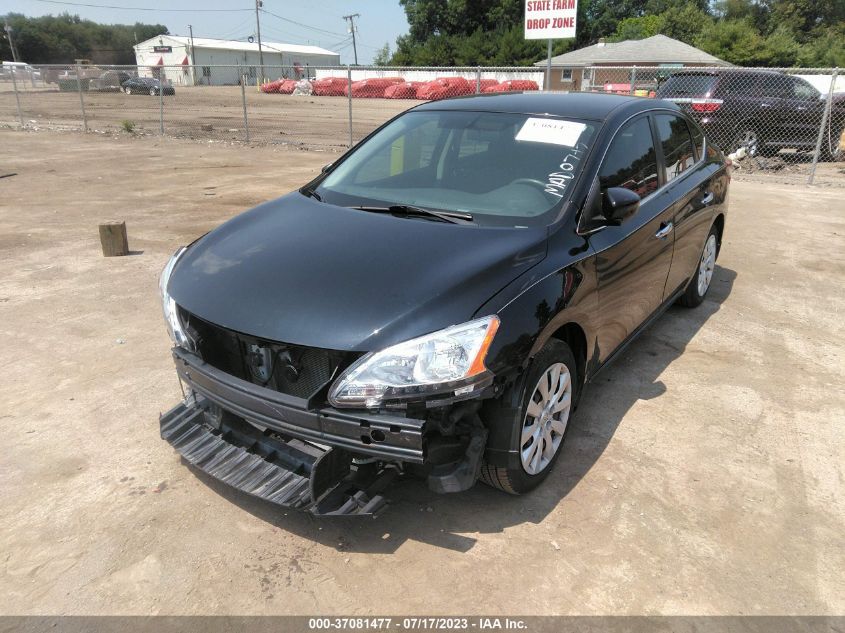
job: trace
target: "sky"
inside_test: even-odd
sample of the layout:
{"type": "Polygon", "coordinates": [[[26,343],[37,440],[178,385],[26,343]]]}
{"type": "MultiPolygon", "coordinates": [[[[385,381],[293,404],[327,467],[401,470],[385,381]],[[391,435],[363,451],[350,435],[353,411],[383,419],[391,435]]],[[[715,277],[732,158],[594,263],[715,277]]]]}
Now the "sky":
{"type": "MultiPolygon", "coordinates": [[[[286,43],[317,45],[341,53],[341,63],[353,63],[353,51],[347,22],[342,16],[357,13],[361,16],[355,19],[358,60],[361,64],[370,63],[377,50],[387,42],[394,51],[396,37],[407,32],[408,24],[403,9],[396,0],[263,0],[264,12],[260,15],[262,40],[286,43]]],[[[101,23],[120,24],[148,23],[165,25],[172,35],[187,35],[189,23],[193,26],[193,36],[244,40],[256,32],[254,0],[181,0],[169,2],[165,0],[68,0],[60,3],[43,0],[4,0],[3,12],[19,13],[33,17],[51,14],[56,15],[66,12],[101,23]],[[136,7],[132,9],[107,8],[103,4],[112,7],[136,7]]]]}

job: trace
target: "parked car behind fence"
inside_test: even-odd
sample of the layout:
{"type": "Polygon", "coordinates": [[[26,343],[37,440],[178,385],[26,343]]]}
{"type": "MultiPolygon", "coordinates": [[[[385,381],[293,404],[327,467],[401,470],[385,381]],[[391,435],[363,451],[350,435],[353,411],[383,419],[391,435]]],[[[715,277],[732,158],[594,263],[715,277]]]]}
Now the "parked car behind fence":
{"type": "MultiPolygon", "coordinates": [[[[735,69],[687,70],[671,74],[660,87],[655,96],[676,103],[702,126],[719,146],[730,153],[744,147],[749,156],[772,156],[784,150],[807,153],[814,151],[827,106],[827,97],[802,78],[775,71],[735,69]]],[[[845,126],[845,94],[834,94],[821,145],[822,159],[837,159],[840,153],[839,140],[845,126]]]]}

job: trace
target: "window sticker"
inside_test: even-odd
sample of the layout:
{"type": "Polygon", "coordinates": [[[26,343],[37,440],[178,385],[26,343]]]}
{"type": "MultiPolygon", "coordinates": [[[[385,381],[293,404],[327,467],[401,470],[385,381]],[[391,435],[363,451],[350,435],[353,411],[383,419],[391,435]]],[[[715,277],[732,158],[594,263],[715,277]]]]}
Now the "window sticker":
{"type": "Polygon", "coordinates": [[[554,144],[574,148],[586,127],[585,123],[563,120],[531,117],[527,119],[515,137],[516,141],[524,141],[554,144]]]}

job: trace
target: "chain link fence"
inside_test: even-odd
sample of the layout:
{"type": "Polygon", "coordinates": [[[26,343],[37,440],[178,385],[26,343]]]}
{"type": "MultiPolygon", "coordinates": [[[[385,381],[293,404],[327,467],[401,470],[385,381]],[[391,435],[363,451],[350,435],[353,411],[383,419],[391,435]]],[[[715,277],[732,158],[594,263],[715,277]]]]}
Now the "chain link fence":
{"type": "Polygon", "coordinates": [[[209,142],[243,142],[286,145],[326,151],[342,152],[393,116],[420,102],[472,94],[551,89],[566,92],[600,92],[671,100],[684,109],[735,162],[737,176],[845,185],[845,74],[836,69],[783,69],[635,67],[599,66],[569,69],[532,67],[500,68],[447,68],[276,66],[50,66],[5,68],[0,74],[0,125],[107,133],[163,134],[209,142]]]}

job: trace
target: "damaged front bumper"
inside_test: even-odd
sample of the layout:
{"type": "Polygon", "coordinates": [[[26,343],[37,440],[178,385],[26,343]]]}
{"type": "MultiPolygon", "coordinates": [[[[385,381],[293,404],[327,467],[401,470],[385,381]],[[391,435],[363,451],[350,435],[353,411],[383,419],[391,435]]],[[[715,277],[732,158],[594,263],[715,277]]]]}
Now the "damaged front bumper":
{"type": "MultiPolygon", "coordinates": [[[[426,467],[425,420],[380,413],[349,413],[330,408],[315,408],[313,403],[236,378],[202,361],[198,356],[177,347],[173,354],[179,378],[190,388],[190,397],[160,417],[161,435],[192,465],[209,475],[244,492],[282,506],[311,512],[318,515],[374,515],[387,504],[381,493],[407,463],[426,467]]],[[[454,462],[431,467],[428,473],[429,487],[439,492],[456,492],[471,487],[475,483],[488,432],[480,427],[472,432],[464,457],[454,462]]]]}

